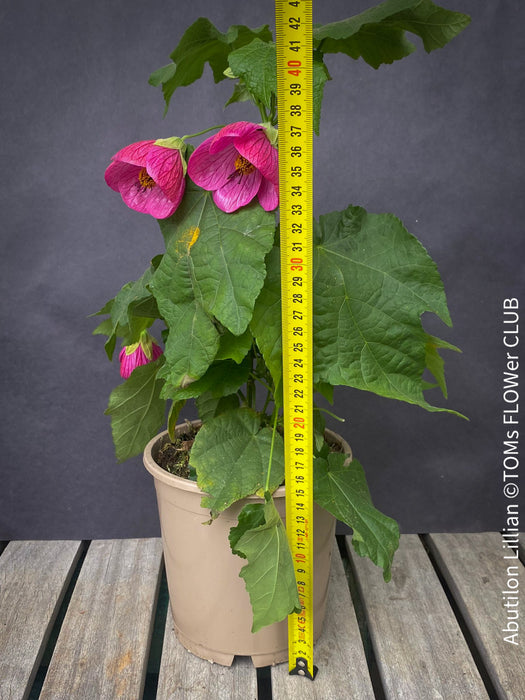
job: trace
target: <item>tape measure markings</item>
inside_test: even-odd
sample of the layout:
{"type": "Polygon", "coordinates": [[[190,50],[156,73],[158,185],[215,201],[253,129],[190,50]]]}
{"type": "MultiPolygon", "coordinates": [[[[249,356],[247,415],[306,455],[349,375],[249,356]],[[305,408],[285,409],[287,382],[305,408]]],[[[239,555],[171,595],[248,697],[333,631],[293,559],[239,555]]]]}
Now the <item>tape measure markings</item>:
{"type": "Polygon", "coordinates": [[[312,366],[313,340],[312,318],[313,289],[313,163],[312,0],[276,0],[277,97],[279,124],[279,168],[282,316],[283,376],[286,483],[286,513],[287,533],[292,555],[302,612],[288,617],[289,672],[314,678],[313,651],[313,372],[312,366]]]}

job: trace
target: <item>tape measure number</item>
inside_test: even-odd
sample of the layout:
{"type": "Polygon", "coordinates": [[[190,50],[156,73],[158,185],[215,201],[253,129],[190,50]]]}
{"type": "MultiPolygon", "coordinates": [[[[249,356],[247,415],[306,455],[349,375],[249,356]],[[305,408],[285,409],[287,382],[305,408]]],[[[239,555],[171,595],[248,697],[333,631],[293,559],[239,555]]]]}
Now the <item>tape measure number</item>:
{"type": "Polygon", "coordinates": [[[292,554],[302,611],[288,618],[289,672],[314,678],[313,651],[313,374],[312,368],[313,334],[312,326],[313,286],[313,209],[312,4],[311,0],[276,0],[277,95],[279,124],[279,162],[283,371],[284,423],[286,478],[286,521],[288,538],[292,554]]]}

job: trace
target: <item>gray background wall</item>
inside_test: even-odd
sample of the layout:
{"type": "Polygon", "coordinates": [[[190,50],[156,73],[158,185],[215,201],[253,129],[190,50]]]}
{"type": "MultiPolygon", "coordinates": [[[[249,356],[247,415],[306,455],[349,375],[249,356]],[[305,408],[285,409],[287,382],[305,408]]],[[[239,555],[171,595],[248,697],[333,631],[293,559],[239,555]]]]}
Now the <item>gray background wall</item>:
{"type": "MultiPolygon", "coordinates": [[[[241,105],[222,110],[231,86],[214,85],[208,68],[201,83],[180,90],[166,120],[160,91],[146,84],[151,71],[165,64],[185,28],[199,16],[208,16],[223,32],[233,23],[273,25],[274,2],[131,0],[24,0],[2,3],[0,14],[2,165],[0,195],[2,218],[2,392],[0,510],[0,538],[89,538],[157,535],[158,529],[153,487],[138,458],[121,465],[115,463],[108,418],[103,415],[110,389],[119,382],[118,366],[106,362],[101,338],[90,335],[95,323],[86,316],[101,307],[123,284],[141,275],[149,259],[161,250],[162,239],[154,220],[128,210],[104,182],[103,172],[112,154],[132,141],[189,133],[205,126],[244,118],[257,121],[258,114],[241,105]]],[[[374,212],[392,211],[422,240],[438,264],[446,286],[454,329],[430,321],[426,327],[462,348],[463,354],[448,353],[449,405],[470,416],[470,423],[351,390],[337,391],[335,411],[347,419],[341,430],[366,468],[375,505],[399,520],[404,532],[496,530],[505,526],[502,494],[502,373],[506,356],[502,341],[502,299],[523,296],[524,144],[523,33],[525,6],[517,0],[447,0],[444,4],[472,15],[472,26],[444,50],[428,55],[420,47],[410,58],[378,70],[338,55],[326,59],[334,80],[326,86],[320,138],[316,144],[316,214],[324,213],[354,203],[374,212]]],[[[364,0],[314,2],[315,20],[324,23],[357,13],[369,5],[364,0]]]]}

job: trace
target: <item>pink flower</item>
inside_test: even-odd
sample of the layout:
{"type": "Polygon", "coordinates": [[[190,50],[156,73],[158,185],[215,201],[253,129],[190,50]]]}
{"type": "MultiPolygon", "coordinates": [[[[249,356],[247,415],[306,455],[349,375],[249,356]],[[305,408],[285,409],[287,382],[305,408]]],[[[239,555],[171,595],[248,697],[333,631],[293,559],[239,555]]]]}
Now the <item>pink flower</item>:
{"type": "Polygon", "coordinates": [[[202,188],[213,192],[213,199],[218,208],[225,212],[230,213],[247,204],[257,195],[263,209],[270,211],[278,207],[278,151],[271,143],[263,126],[248,122],[240,121],[224,127],[215,135],[205,140],[191,155],[188,164],[188,173],[191,179],[202,188]]]}
{"type": "Polygon", "coordinates": [[[186,166],[181,154],[182,140],[174,139],[139,141],[124,148],[114,155],[111,163],[105,171],[105,182],[114,190],[119,192],[127,206],[136,211],[149,214],[158,219],[169,217],[179,206],[185,190],[185,174],[186,166]]]}
{"type": "Polygon", "coordinates": [[[124,346],[119,354],[120,368],[120,374],[124,379],[128,379],[133,371],[138,367],[149,363],[157,359],[163,354],[162,349],[157,345],[152,337],[145,331],[144,331],[139,342],[128,346],[124,346]]]}

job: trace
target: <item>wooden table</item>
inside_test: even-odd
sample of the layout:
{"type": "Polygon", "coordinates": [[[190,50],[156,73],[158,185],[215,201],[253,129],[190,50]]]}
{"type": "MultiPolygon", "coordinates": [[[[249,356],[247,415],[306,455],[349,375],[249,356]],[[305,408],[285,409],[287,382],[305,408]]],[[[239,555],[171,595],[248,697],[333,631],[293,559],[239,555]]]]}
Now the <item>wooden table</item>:
{"type": "Polygon", "coordinates": [[[379,698],[416,700],[506,698],[516,700],[525,699],[525,624],[513,623],[516,609],[524,617],[524,566],[518,559],[503,559],[514,551],[504,547],[499,533],[404,535],[395,560],[392,582],[384,585],[380,570],[354,554],[348,537],[339,537],[333,562],[325,630],[314,652],[319,671],[316,681],[288,676],[286,664],[256,671],[248,658],[237,658],[230,669],[196,658],[181,647],[172,630],[159,539],[127,540],[8,542],[0,557],[0,700],[113,700],[121,697],[126,700],[191,698],[196,700],[272,698],[335,700],[379,698]],[[516,624],[520,627],[517,646],[508,641],[516,624]],[[513,605],[519,586],[521,591],[521,608],[513,605]]]}

